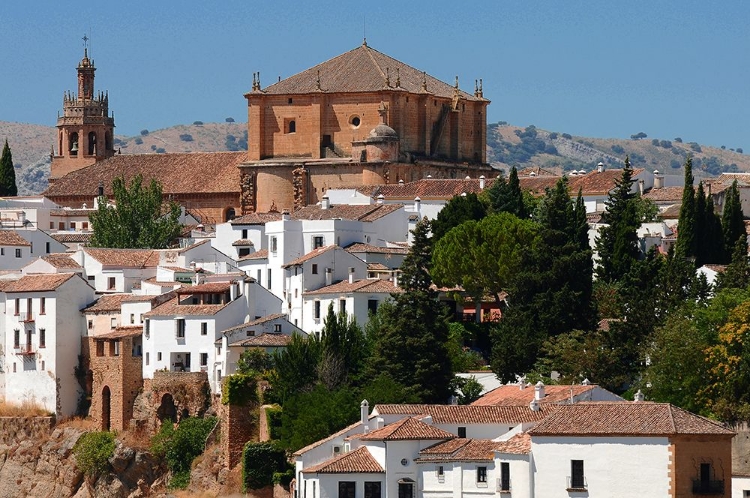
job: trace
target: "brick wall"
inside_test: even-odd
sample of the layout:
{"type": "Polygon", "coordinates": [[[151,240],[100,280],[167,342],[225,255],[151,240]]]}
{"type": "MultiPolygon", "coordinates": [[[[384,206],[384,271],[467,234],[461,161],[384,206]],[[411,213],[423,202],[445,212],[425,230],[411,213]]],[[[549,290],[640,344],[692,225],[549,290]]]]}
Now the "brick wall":
{"type": "Polygon", "coordinates": [[[156,371],[153,379],[144,379],[144,390],[151,393],[150,402],[155,414],[168,393],[172,397],[178,418],[182,418],[186,414],[191,417],[202,417],[211,405],[210,388],[206,372],[164,372],[156,371]]]}
{"type": "Polygon", "coordinates": [[[683,435],[671,438],[671,460],[669,469],[671,481],[671,496],[675,497],[688,496],[693,496],[693,480],[700,479],[700,463],[707,463],[711,465],[712,471],[711,480],[724,480],[724,493],[711,495],[716,496],[731,497],[732,458],[731,449],[731,436],[683,435]]]}
{"type": "Polygon", "coordinates": [[[230,469],[241,463],[244,445],[249,441],[257,441],[258,410],[256,406],[247,407],[243,406],[227,405],[223,405],[221,412],[222,436],[221,440],[223,457],[228,469],[230,469]]]}

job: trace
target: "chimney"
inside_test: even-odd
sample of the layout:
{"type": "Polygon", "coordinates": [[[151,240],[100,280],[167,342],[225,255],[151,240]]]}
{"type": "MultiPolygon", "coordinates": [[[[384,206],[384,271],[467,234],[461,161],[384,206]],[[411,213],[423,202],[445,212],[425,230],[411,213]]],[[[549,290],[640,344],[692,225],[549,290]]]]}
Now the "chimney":
{"type": "Polygon", "coordinates": [[[587,378],[585,378],[581,383],[582,385],[587,386],[591,384],[590,380],[587,378]]]}
{"type": "Polygon", "coordinates": [[[398,273],[396,272],[393,273],[393,277],[392,279],[394,287],[398,287],[399,285],[398,277],[398,273]]]}
{"type": "Polygon", "coordinates": [[[634,402],[642,402],[645,400],[645,396],[640,389],[635,393],[634,398],[634,402]]]}
{"type": "Polygon", "coordinates": [[[533,399],[530,403],[529,406],[530,410],[535,412],[540,411],[540,404],[538,400],[537,399],[533,399]]]}
{"type": "Polygon", "coordinates": [[[354,282],[355,267],[350,267],[349,270],[349,282],[350,284],[354,282]]]}
{"type": "Polygon", "coordinates": [[[480,190],[484,190],[485,186],[485,176],[483,175],[482,174],[479,178],[479,188],[480,190]]]}
{"type": "Polygon", "coordinates": [[[328,196],[326,195],[325,194],[322,198],[321,203],[321,209],[326,210],[330,208],[330,200],[328,196]]]}
{"type": "Polygon", "coordinates": [[[368,425],[369,411],[369,405],[366,399],[361,402],[360,408],[361,422],[362,426],[363,424],[364,434],[368,433],[369,429],[368,425]]]}
{"type": "Polygon", "coordinates": [[[545,396],[545,386],[540,380],[535,386],[535,400],[542,400],[545,396]]]}
{"type": "Polygon", "coordinates": [[[325,285],[328,286],[332,285],[332,269],[330,268],[326,268],[325,273],[325,285]]]}
{"type": "Polygon", "coordinates": [[[414,202],[414,211],[418,213],[420,213],[421,201],[420,197],[415,197],[414,202]]]}
{"type": "Polygon", "coordinates": [[[519,379],[519,388],[520,390],[524,390],[526,387],[526,383],[524,378],[520,378],[522,379],[519,379]]]}
{"type": "Polygon", "coordinates": [[[384,196],[383,194],[379,194],[377,197],[376,203],[379,205],[382,205],[384,202],[384,196]]]}
{"type": "Polygon", "coordinates": [[[104,186],[102,182],[100,182],[98,186],[98,197],[100,197],[104,196],[104,186]]]}
{"type": "Polygon", "coordinates": [[[653,175],[654,173],[654,183],[653,188],[657,189],[658,188],[662,188],[663,184],[664,176],[660,174],[658,170],[654,170],[653,175]]]}
{"type": "Polygon", "coordinates": [[[285,209],[282,212],[281,220],[288,221],[290,220],[290,215],[289,210],[285,209]]]}
{"type": "Polygon", "coordinates": [[[643,179],[640,179],[638,182],[638,186],[640,195],[643,196],[644,192],[644,185],[645,183],[643,179]]]}
{"type": "Polygon", "coordinates": [[[600,161],[597,165],[597,171],[598,173],[602,173],[604,171],[605,167],[604,163],[600,161]]]}

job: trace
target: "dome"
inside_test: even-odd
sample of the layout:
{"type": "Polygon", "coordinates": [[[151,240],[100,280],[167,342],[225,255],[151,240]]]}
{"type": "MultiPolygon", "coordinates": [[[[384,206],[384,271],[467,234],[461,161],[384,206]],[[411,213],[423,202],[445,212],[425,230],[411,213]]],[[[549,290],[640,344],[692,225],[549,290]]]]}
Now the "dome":
{"type": "Polygon", "coordinates": [[[382,123],[381,123],[371,130],[369,134],[369,138],[382,138],[386,137],[391,138],[398,138],[396,131],[392,128],[382,123]]]}

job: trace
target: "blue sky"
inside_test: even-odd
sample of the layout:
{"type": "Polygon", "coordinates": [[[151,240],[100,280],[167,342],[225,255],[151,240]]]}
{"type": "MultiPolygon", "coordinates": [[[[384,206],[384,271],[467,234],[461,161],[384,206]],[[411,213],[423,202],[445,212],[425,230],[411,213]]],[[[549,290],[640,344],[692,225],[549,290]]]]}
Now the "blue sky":
{"type": "Polygon", "coordinates": [[[0,11],[0,120],[54,125],[64,90],[76,90],[75,67],[82,56],[84,32],[91,37],[90,50],[97,67],[97,90],[108,90],[119,134],[134,135],[144,128],[152,130],[197,121],[247,120],[244,93],[251,89],[253,71],[260,71],[263,87],[360,45],[365,23],[368,45],[450,83],[458,74],[462,88],[472,92],[475,78],[484,78],[484,95],[491,100],[488,119],[580,135],[624,138],[643,130],[651,138],[670,139],[677,137],[709,145],[750,148],[750,2],[744,1],[554,1],[376,1],[255,2],[246,0],[194,1],[65,2],[43,0],[28,2],[7,2],[0,11]]]}

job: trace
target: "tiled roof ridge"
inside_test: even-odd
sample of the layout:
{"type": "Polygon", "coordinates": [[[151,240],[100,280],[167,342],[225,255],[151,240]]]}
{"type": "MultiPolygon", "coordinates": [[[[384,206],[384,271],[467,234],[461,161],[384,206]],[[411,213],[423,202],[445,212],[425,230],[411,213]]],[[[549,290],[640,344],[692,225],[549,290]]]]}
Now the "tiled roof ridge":
{"type": "Polygon", "coordinates": [[[309,467],[303,470],[304,473],[333,473],[337,474],[344,473],[382,473],[386,472],[373,456],[366,446],[362,446],[352,451],[347,452],[315,465],[309,467]]]}

